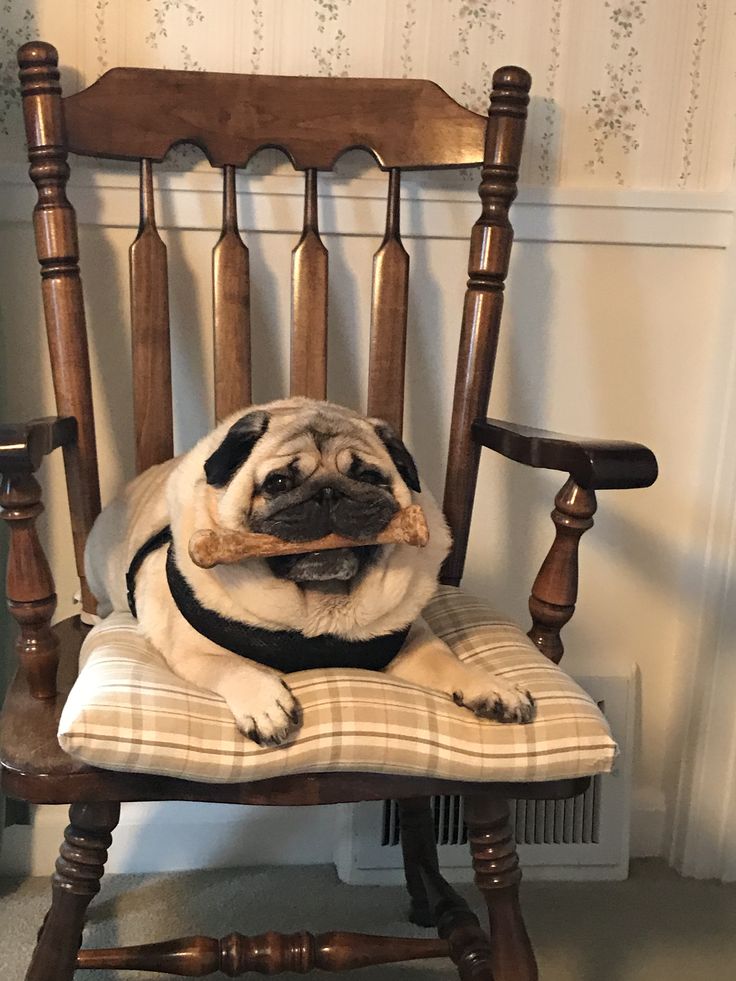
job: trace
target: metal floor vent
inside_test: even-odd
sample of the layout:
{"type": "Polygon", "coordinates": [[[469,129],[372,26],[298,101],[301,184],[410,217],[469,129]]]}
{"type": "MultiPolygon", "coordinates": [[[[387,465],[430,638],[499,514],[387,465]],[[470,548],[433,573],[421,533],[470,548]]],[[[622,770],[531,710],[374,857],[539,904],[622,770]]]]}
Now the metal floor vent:
{"type": "MultiPolygon", "coordinates": [[[[572,800],[511,800],[511,819],[526,879],[622,879],[628,874],[629,815],[634,684],[632,675],[595,676],[576,679],[595,699],[608,720],[621,750],[613,774],[594,777],[586,793],[572,800]]],[[[367,884],[396,883],[403,881],[399,812],[396,800],[342,806],[342,827],[334,858],[342,881],[367,884]]],[[[461,795],[450,795],[432,797],[436,841],[441,864],[448,878],[457,881],[472,879],[461,795]]]]}
{"type": "MultiPolygon", "coordinates": [[[[596,844],[600,843],[600,817],[602,777],[596,775],[586,793],[575,799],[562,801],[548,800],[517,800],[511,802],[511,824],[514,829],[517,844],[555,844],[559,845],[596,844]]],[[[438,846],[457,845],[466,846],[468,842],[467,829],[464,820],[463,798],[458,795],[436,796],[431,799],[435,829],[435,840],[438,846]]],[[[398,803],[394,800],[383,802],[383,817],[381,830],[381,847],[398,847],[400,843],[400,825],[398,803]]]]}

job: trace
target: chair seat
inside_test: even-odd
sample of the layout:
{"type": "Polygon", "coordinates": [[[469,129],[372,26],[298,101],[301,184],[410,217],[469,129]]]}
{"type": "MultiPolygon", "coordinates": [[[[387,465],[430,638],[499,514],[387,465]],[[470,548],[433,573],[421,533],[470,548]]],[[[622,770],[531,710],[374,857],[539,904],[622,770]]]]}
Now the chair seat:
{"type": "Polygon", "coordinates": [[[610,770],[617,749],[607,724],[593,700],[557,666],[541,655],[516,624],[490,610],[486,604],[453,587],[442,587],[424,612],[429,625],[463,660],[496,672],[530,690],[538,703],[538,717],[532,725],[501,724],[478,718],[448,697],[375,672],[337,669],[299,672],[289,676],[289,682],[303,709],[303,729],[289,746],[276,748],[260,747],[240,734],[223,699],[180,680],[140,633],[135,620],[128,614],[115,613],[91,631],[81,647],[82,668],[59,720],[59,744],[74,759],[97,767],[211,783],[236,783],[324,771],[400,775],[469,782],[542,781],[581,777],[610,770]]]}

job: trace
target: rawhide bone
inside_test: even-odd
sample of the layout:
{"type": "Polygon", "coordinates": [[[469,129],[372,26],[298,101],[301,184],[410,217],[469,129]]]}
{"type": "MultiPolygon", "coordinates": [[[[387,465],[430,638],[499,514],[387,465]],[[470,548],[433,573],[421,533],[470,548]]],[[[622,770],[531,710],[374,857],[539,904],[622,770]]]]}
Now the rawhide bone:
{"type": "Polygon", "coordinates": [[[380,544],[406,544],[423,548],[429,542],[429,531],[424,513],[420,505],[411,505],[398,512],[384,529],[369,540],[356,540],[332,533],[317,540],[302,542],[287,541],[271,535],[242,531],[217,531],[212,529],[196,531],[191,537],[189,543],[189,553],[193,563],[202,568],[210,568],[219,564],[232,564],[247,558],[261,558],[332,549],[380,544]]]}

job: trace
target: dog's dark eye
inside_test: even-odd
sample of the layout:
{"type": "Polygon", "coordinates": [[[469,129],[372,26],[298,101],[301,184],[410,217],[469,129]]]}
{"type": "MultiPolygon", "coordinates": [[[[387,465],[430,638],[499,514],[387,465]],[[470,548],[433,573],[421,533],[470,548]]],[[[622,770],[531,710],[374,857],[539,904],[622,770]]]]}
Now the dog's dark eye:
{"type": "Polygon", "coordinates": [[[386,476],[378,470],[369,468],[365,468],[356,475],[356,479],[362,482],[374,485],[381,485],[386,486],[388,483],[386,476]]]}
{"type": "Polygon", "coordinates": [[[262,490],[271,495],[275,495],[292,489],[294,485],[293,475],[275,472],[268,475],[265,479],[262,485],[262,490]]]}

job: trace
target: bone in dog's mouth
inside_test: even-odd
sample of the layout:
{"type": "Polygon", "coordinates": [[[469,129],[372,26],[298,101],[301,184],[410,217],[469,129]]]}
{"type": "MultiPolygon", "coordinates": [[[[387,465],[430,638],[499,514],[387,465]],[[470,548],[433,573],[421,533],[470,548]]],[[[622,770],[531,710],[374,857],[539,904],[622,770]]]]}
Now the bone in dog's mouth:
{"type": "MultiPolygon", "coordinates": [[[[355,482],[335,476],[308,496],[301,487],[280,495],[270,502],[266,512],[251,523],[254,530],[272,534],[284,540],[293,542],[308,541],[329,534],[338,534],[358,541],[373,538],[386,527],[399,508],[393,496],[382,488],[355,486],[355,482]]],[[[344,584],[343,590],[349,587],[377,557],[380,546],[367,544],[270,557],[266,559],[273,574],[280,578],[292,581],[306,588],[331,591],[340,591],[335,584],[344,584]]]]}

